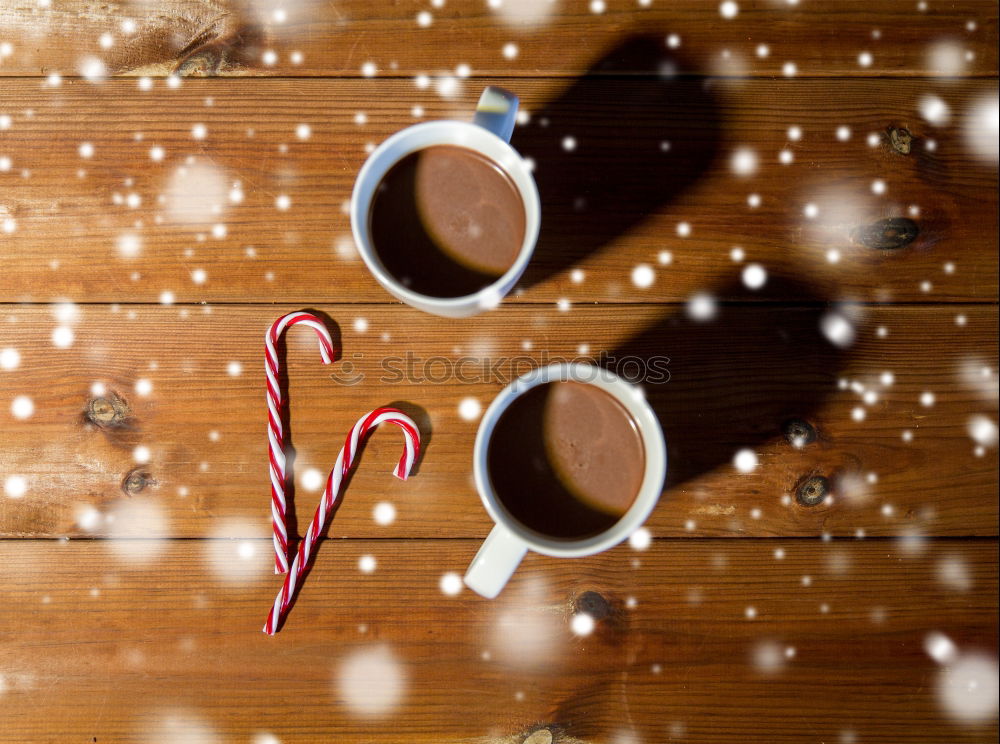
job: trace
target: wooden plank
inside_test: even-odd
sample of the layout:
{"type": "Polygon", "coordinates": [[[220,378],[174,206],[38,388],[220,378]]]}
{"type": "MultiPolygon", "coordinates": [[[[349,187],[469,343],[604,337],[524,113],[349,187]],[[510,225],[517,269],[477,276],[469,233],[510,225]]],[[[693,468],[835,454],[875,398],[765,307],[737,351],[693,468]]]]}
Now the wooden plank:
{"type": "MultiPolygon", "coordinates": [[[[338,537],[483,536],[490,526],[471,482],[471,456],[478,415],[508,380],[534,367],[560,359],[590,357],[643,384],[663,423],[671,451],[668,488],[649,525],[654,535],[803,536],[864,534],[898,536],[998,534],[997,455],[985,423],[981,449],[969,435],[974,416],[997,422],[997,308],[933,306],[857,307],[720,306],[714,321],[688,320],[683,306],[575,306],[567,310],[513,305],[470,321],[446,322],[397,306],[325,306],[337,324],[343,360],[328,369],[320,363],[312,333],[291,333],[288,367],[291,413],[300,533],[318,498],[301,480],[306,469],[329,469],[351,424],[369,409],[395,401],[415,415],[427,441],[419,473],[405,483],[388,476],[401,445],[396,431],[375,433],[329,533],[338,537]],[[811,476],[828,477],[834,503],[803,507],[796,499],[799,486],[811,476]],[[816,440],[797,449],[782,430],[793,417],[811,423],[816,440]],[[760,465],[748,475],[737,472],[733,456],[746,447],[756,453],[760,465]],[[384,500],[396,505],[397,520],[386,527],[373,521],[373,507],[384,500]],[[842,341],[856,340],[843,349],[831,346],[819,330],[823,323],[842,341]],[[471,398],[472,420],[463,420],[458,407],[471,398]]],[[[81,306],[5,308],[0,346],[19,354],[19,367],[0,371],[0,420],[6,441],[0,453],[0,479],[22,477],[27,491],[19,498],[0,498],[0,531],[8,536],[128,534],[135,514],[159,518],[163,535],[209,536],[220,518],[233,519],[240,535],[258,535],[269,528],[261,338],[274,318],[295,308],[279,306],[81,306]]]]}
{"type": "Polygon", "coordinates": [[[43,75],[55,69],[65,74],[94,73],[86,62],[96,58],[109,74],[360,75],[365,62],[375,64],[380,74],[401,75],[452,69],[466,63],[477,73],[495,75],[578,74],[613,61],[618,69],[645,71],[647,61],[607,50],[641,34],[654,38],[660,51],[667,36],[676,34],[688,68],[702,72],[779,76],[785,62],[794,62],[800,75],[997,74],[997,7],[987,0],[920,4],[910,0],[794,2],[738,2],[736,17],[724,18],[719,3],[691,0],[664,2],[540,2],[505,0],[491,4],[474,0],[451,0],[440,7],[417,0],[390,2],[302,0],[279,4],[230,0],[120,0],[97,4],[77,0],[40,7],[35,0],[9,0],[1,13],[4,40],[14,47],[0,63],[0,75],[43,75]],[[503,52],[509,43],[517,44],[516,59],[503,52]]]}
{"type": "Polygon", "coordinates": [[[568,561],[529,555],[499,599],[486,601],[466,591],[450,597],[438,588],[443,574],[463,571],[478,546],[475,541],[327,541],[283,630],[273,639],[259,632],[278,582],[270,572],[267,541],[165,541],[151,562],[123,561],[102,541],[22,541],[0,543],[6,578],[0,626],[0,663],[5,686],[0,741],[251,741],[312,742],[325,739],[382,742],[522,742],[526,731],[547,725],[560,742],[747,741],[748,723],[761,741],[984,742],[996,738],[997,542],[932,540],[915,554],[889,542],[660,540],[642,554],[623,547],[596,557],[568,561]],[[987,664],[979,695],[966,691],[956,704],[964,711],[986,702],[982,723],[958,721],[941,692],[942,679],[975,680],[966,674],[981,657],[987,664]],[[924,650],[937,633],[950,639],[960,656],[943,669],[924,650]],[[598,620],[590,636],[574,636],[570,620],[584,607],[598,620]],[[372,574],[358,573],[358,561],[369,554],[377,561],[372,574]],[[775,560],[775,542],[787,551],[775,560]]]}
{"type": "MultiPolygon", "coordinates": [[[[730,257],[735,245],[776,279],[800,283],[799,298],[905,301],[996,300],[997,170],[975,159],[963,134],[967,112],[996,86],[985,81],[951,82],[869,80],[725,81],[613,81],[591,78],[580,81],[498,79],[521,94],[532,119],[516,131],[513,144],[534,160],[543,203],[543,232],[519,297],[524,302],[683,301],[697,291],[723,292],[743,271],[730,257]],[[876,248],[859,232],[887,218],[913,219],[920,234],[904,249],[876,248]],[[935,128],[918,117],[918,103],[935,90],[953,111],[952,124],[935,128]],[[889,139],[892,128],[906,129],[914,138],[908,156],[897,152],[889,139]],[[652,286],[637,288],[631,274],[640,263],[655,268],[652,286]],[[734,160],[749,165],[757,158],[756,174],[734,173],[734,160]],[[841,125],[850,128],[849,141],[836,139],[841,125]]],[[[4,254],[0,300],[157,301],[166,290],[178,301],[243,301],[248,297],[307,303],[388,300],[356,256],[344,207],[367,148],[414,121],[411,108],[424,106],[423,118],[468,118],[483,82],[467,81],[453,101],[415,88],[407,81],[254,80],[190,81],[177,90],[136,91],[132,82],[118,81],[97,87],[77,82],[50,91],[31,80],[13,80],[0,90],[0,112],[11,115],[11,128],[0,132],[0,153],[11,165],[0,177],[0,242],[4,254]],[[312,129],[307,141],[295,136],[301,123],[312,129]],[[290,209],[276,209],[279,195],[290,197],[290,209]],[[94,149],[91,158],[79,156],[82,143],[94,149]],[[197,124],[206,128],[203,140],[192,137],[197,124]],[[153,148],[163,148],[163,160],[151,160],[153,148]]]]}

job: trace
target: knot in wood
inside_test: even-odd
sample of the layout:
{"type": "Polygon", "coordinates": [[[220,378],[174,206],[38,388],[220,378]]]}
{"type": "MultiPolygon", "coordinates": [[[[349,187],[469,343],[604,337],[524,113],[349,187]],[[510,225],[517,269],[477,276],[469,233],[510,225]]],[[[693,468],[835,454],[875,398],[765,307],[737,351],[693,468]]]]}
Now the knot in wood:
{"type": "Polygon", "coordinates": [[[123,492],[129,496],[135,495],[143,491],[146,487],[152,483],[152,479],[150,473],[142,467],[135,468],[124,476],[121,487],[123,492]]]}
{"type": "Polygon", "coordinates": [[[174,71],[176,75],[183,77],[208,76],[217,76],[224,62],[224,48],[207,45],[193,52],[178,63],[174,71]]]}
{"type": "Polygon", "coordinates": [[[597,592],[593,591],[585,591],[577,597],[574,603],[576,612],[584,613],[588,615],[596,621],[604,619],[611,615],[612,611],[611,605],[606,598],[597,592]]]}
{"type": "Polygon", "coordinates": [[[907,129],[894,127],[889,129],[889,140],[894,150],[900,154],[907,155],[911,152],[912,135],[907,129]]]}
{"type": "Polygon", "coordinates": [[[799,503],[805,506],[815,506],[824,502],[824,501],[830,493],[830,482],[825,476],[811,476],[802,481],[798,486],[796,496],[799,503]]]}
{"type": "Polygon", "coordinates": [[[522,744],[552,744],[553,740],[552,732],[547,728],[541,728],[543,729],[538,729],[528,734],[525,739],[523,739],[522,744]]]}
{"type": "Polygon", "coordinates": [[[92,423],[101,428],[115,428],[125,426],[130,413],[128,404],[115,393],[110,393],[103,396],[93,398],[88,402],[85,413],[86,418],[92,423]]]}
{"type": "Polygon", "coordinates": [[[873,223],[855,228],[851,233],[852,240],[869,248],[887,250],[903,248],[913,242],[919,234],[919,227],[916,222],[911,219],[903,217],[894,217],[880,220],[873,223]]]}
{"type": "Polygon", "coordinates": [[[816,429],[804,419],[794,418],[786,421],[783,426],[783,432],[787,442],[796,447],[800,447],[815,441],[817,437],[816,429]]]}

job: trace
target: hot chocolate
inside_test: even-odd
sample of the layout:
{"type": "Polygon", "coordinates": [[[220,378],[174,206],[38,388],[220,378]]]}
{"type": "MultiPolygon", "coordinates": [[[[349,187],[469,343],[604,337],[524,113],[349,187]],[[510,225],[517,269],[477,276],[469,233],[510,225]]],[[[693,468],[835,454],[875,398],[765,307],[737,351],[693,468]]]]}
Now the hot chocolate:
{"type": "Polygon", "coordinates": [[[630,508],[642,485],[645,469],[643,440],[631,415],[614,397],[595,386],[578,382],[553,382],[534,387],[511,403],[497,422],[487,452],[489,478],[498,497],[511,516],[536,533],[561,539],[578,540],[607,530],[630,508]]]}
{"type": "Polygon", "coordinates": [[[422,294],[438,297],[456,297],[471,294],[492,283],[513,265],[523,244],[525,233],[525,209],[517,188],[503,170],[492,161],[475,151],[451,145],[439,145],[426,148],[407,155],[389,169],[379,185],[372,202],[369,219],[373,247],[385,269],[406,287],[422,294]]]}

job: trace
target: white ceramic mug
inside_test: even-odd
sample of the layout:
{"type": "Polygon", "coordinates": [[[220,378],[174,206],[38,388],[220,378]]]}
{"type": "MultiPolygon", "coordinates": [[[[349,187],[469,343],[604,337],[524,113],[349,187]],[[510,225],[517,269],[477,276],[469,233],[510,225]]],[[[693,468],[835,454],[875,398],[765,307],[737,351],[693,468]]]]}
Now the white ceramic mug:
{"type": "Polygon", "coordinates": [[[619,544],[641,526],[656,505],[662,491],[667,467],[665,440],[657,418],[640,390],[611,372],[591,364],[579,363],[557,363],[525,374],[511,383],[494,399],[481,420],[474,446],[474,479],[481,499],[495,526],[473,560],[464,578],[465,584],[483,597],[494,598],[501,591],[529,549],[548,556],[572,558],[595,554],[619,544]],[[576,540],[548,537],[525,527],[508,512],[492,486],[487,467],[488,447],[495,428],[501,416],[514,400],[535,386],[555,381],[572,381],[594,385],[612,396],[628,411],[641,436],[645,457],[645,472],[639,491],[626,513],[612,526],[599,534],[576,540]]]}
{"type": "Polygon", "coordinates": [[[540,225],[540,203],[536,185],[527,162],[508,143],[513,131],[519,101],[514,94],[496,87],[487,87],[480,98],[473,123],[443,120],[417,124],[392,135],[373,151],[359,172],[352,194],[350,209],[353,236],[361,257],[377,281],[391,294],[403,302],[426,312],[447,317],[466,317],[496,306],[513,288],[523,273],[534,249],[540,225]],[[409,289],[386,270],[372,244],[369,221],[371,204],[379,184],[392,166],[411,153],[436,145],[452,145],[474,150],[498,165],[509,177],[519,192],[524,207],[525,221],[524,239],[513,265],[494,282],[472,294],[454,297],[439,297],[422,294],[409,289]]]}

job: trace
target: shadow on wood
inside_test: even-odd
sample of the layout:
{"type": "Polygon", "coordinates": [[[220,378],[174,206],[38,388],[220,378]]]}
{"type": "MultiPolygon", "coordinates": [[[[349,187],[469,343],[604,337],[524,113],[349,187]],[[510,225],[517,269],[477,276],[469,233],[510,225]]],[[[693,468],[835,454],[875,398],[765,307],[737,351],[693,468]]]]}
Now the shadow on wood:
{"type": "Polygon", "coordinates": [[[708,293],[619,345],[601,364],[629,380],[640,383],[664,430],[668,451],[667,489],[731,463],[738,449],[752,448],[783,437],[786,423],[792,420],[809,422],[828,396],[820,391],[836,392],[837,375],[844,365],[846,352],[826,338],[821,326],[828,315],[837,312],[801,282],[784,282],[771,278],[763,289],[755,292],[735,284],[708,293]],[[782,304],[782,297],[813,297],[789,306],[783,314],[748,312],[739,302],[771,300],[782,304]],[[715,303],[712,294],[735,298],[734,303],[715,303]]]}
{"type": "Polygon", "coordinates": [[[534,174],[542,201],[543,217],[536,252],[521,282],[527,288],[573,267],[678,196],[707,171],[718,151],[718,116],[711,92],[702,86],[680,85],[678,77],[692,71],[674,51],[666,49],[663,35],[628,37],[591,66],[589,73],[602,73],[602,77],[580,77],[555,100],[530,113],[530,122],[515,129],[511,145],[535,163],[534,174]],[[647,72],[640,85],[623,86],[617,96],[608,97],[607,75],[619,70],[647,72]]]}

